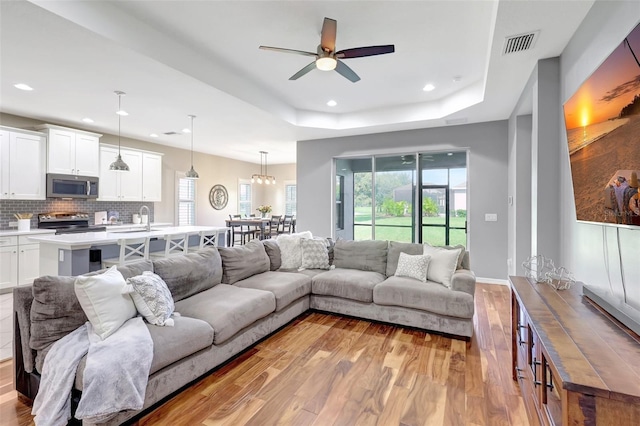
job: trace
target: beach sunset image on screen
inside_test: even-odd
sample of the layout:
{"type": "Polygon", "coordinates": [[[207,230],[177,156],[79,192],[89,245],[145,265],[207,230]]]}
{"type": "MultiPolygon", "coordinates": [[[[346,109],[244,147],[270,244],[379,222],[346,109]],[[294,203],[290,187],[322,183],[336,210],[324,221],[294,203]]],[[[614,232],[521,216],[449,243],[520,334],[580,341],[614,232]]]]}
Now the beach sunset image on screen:
{"type": "Polygon", "coordinates": [[[640,172],[640,23],[620,44],[564,105],[564,114],[572,176],[577,219],[581,221],[640,226],[640,207],[638,191],[638,176],[640,172]]]}

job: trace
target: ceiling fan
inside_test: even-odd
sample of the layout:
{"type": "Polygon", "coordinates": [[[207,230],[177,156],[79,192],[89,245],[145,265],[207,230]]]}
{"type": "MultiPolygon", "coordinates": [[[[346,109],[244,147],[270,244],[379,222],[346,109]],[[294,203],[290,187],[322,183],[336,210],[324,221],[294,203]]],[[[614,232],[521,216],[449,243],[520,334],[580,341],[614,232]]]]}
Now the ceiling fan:
{"type": "Polygon", "coordinates": [[[354,83],[360,80],[360,77],[349,67],[340,60],[385,54],[394,52],[394,45],[368,46],[341,50],[336,52],[335,47],[337,25],[337,21],[333,19],[325,17],[321,33],[321,42],[317,49],[317,53],[291,49],[265,46],[259,46],[260,49],[315,57],[316,59],[289,78],[289,80],[296,80],[307,73],[316,68],[325,71],[329,71],[334,70],[344,77],[354,83]]]}

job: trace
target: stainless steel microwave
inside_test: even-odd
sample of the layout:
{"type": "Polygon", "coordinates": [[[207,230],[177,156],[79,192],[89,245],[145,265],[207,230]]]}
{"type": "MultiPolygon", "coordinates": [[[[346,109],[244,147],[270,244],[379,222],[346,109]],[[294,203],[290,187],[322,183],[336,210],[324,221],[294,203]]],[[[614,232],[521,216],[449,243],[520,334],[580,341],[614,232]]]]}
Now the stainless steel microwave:
{"type": "Polygon", "coordinates": [[[59,174],[47,174],[47,187],[46,196],[54,198],[72,198],[95,199],[98,197],[98,177],[90,176],[69,175],[59,174]]]}

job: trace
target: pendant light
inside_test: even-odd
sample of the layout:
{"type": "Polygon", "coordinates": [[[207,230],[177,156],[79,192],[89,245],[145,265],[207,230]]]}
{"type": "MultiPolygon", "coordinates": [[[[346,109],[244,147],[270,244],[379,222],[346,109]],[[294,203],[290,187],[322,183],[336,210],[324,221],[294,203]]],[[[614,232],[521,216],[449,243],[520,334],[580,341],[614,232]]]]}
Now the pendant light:
{"type": "Polygon", "coordinates": [[[118,110],[116,113],[118,116],[118,155],[115,161],[111,163],[109,169],[113,171],[129,171],[130,169],[129,167],[122,159],[120,151],[121,141],[121,116],[128,115],[126,112],[121,109],[121,97],[127,93],[120,91],[115,91],[115,94],[118,95],[118,110]]]}
{"type": "Polygon", "coordinates": [[[191,121],[191,131],[190,129],[191,137],[191,168],[190,170],[186,172],[185,177],[188,179],[198,179],[199,177],[198,173],[195,170],[193,166],[193,119],[197,117],[193,115],[189,115],[188,117],[190,117],[191,121]]]}
{"type": "Polygon", "coordinates": [[[268,185],[269,184],[276,184],[276,180],[274,176],[268,175],[267,162],[267,156],[268,152],[260,151],[261,157],[260,170],[260,174],[254,174],[251,179],[251,183],[255,183],[262,184],[263,182],[268,185]]]}

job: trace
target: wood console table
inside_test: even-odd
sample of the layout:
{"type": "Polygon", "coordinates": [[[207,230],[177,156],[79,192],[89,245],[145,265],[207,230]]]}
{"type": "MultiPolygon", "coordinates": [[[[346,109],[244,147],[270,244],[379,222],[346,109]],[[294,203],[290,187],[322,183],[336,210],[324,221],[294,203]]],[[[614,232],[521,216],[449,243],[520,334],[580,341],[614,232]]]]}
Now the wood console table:
{"type": "Polygon", "coordinates": [[[594,307],[582,294],[582,286],[580,282],[567,291],[556,291],[548,285],[531,282],[525,277],[509,277],[512,291],[512,363],[513,379],[518,381],[525,403],[531,425],[567,426],[572,425],[610,425],[619,426],[640,424],[640,337],[617,323],[594,307]]]}

